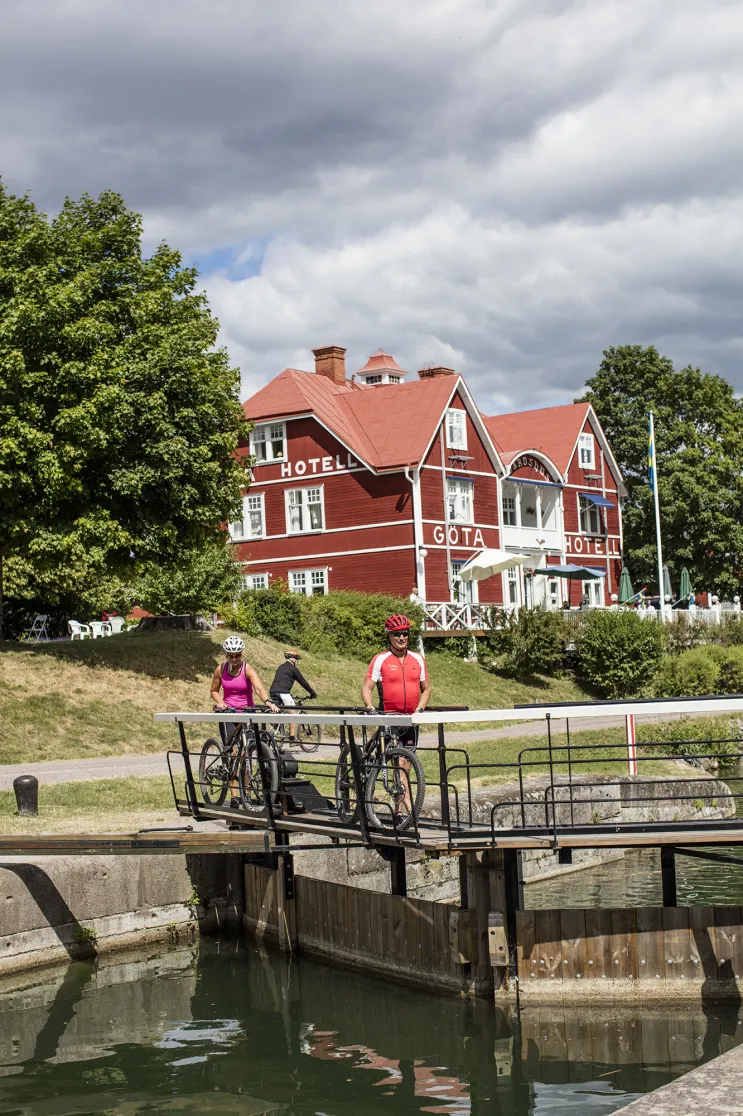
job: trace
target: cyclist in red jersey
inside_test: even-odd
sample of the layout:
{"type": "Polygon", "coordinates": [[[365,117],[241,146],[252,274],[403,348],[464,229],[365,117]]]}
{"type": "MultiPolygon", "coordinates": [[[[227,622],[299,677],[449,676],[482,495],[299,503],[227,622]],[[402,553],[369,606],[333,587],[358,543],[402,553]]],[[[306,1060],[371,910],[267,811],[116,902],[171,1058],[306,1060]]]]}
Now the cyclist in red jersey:
{"type": "MultiPolygon", "coordinates": [[[[368,712],[377,712],[371,700],[374,684],[378,686],[381,708],[386,712],[410,714],[424,711],[430,699],[431,689],[425,660],[421,654],[408,650],[411,623],[407,617],[399,615],[388,618],[385,625],[390,649],[375,655],[370,664],[361,689],[362,699],[368,712]]],[[[417,727],[412,727],[400,736],[400,745],[414,750],[417,746],[418,734],[417,727]]],[[[409,785],[405,794],[404,810],[409,813],[412,809],[409,785]]],[[[411,766],[406,761],[400,760],[401,767],[409,771],[411,766]]]]}

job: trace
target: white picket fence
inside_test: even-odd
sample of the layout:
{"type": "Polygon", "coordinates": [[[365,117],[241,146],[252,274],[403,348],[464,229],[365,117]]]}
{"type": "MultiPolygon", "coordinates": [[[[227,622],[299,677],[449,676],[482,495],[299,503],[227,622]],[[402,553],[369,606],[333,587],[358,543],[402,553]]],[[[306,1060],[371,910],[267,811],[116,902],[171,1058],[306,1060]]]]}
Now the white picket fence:
{"type": "MultiPolygon", "coordinates": [[[[425,613],[424,632],[460,632],[486,630],[492,626],[495,613],[518,611],[514,606],[508,606],[462,603],[424,603],[422,607],[425,613]]],[[[697,622],[714,627],[741,615],[740,604],[724,602],[719,605],[707,608],[693,606],[690,610],[668,609],[666,615],[666,623],[690,623],[697,622]]],[[[584,617],[592,608],[564,610],[563,615],[572,627],[579,628],[584,617]]],[[[638,613],[643,619],[660,620],[660,611],[640,609],[638,613]]],[[[610,609],[617,610],[617,606],[604,606],[604,610],[610,609]]]]}

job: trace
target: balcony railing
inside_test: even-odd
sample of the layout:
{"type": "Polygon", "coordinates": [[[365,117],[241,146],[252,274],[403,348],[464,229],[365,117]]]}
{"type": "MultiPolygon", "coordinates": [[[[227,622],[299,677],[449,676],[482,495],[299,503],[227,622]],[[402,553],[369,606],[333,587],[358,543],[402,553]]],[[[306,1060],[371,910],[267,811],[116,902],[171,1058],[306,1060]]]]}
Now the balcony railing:
{"type": "Polygon", "coordinates": [[[493,620],[493,613],[497,610],[497,606],[466,603],[427,603],[422,606],[426,615],[423,630],[427,632],[453,632],[485,630],[490,628],[493,620]]]}

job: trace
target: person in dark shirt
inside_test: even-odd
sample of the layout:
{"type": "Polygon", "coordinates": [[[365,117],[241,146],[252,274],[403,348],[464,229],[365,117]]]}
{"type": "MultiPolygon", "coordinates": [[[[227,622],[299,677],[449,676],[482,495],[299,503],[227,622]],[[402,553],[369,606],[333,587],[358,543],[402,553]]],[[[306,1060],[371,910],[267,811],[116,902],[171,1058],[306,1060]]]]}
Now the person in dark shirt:
{"type": "MultiPolygon", "coordinates": [[[[303,676],[297,665],[301,658],[300,651],[292,650],[284,654],[285,662],[278,667],[270,687],[270,696],[272,701],[279,706],[290,707],[296,705],[291,691],[295,681],[307,691],[310,698],[315,698],[317,694],[303,676]]],[[[294,740],[296,732],[296,725],[290,724],[290,738],[294,740]]]]}

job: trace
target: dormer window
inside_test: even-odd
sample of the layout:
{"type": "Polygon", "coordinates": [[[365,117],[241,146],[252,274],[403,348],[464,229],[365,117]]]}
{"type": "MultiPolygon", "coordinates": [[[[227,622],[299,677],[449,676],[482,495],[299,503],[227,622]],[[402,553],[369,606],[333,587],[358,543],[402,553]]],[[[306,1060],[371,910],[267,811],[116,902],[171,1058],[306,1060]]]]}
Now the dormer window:
{"type": "Polygon", "coordinates": [[[586,469],[595,467],[595,460],[594,437],[591,433],[582,433],[579,437],[579,461],[580,467],[586,469]]]}
{"type": "Polygon", "coordinates": [[[285,423],[268,423],[258,425],[254,428],[250,436],[250,449],[256,460],[256,464],[267,463],[286,460],[286,428],[285,423]]]}
{"type": "Polygon", "coordinates": [[[466,412],[462,409],[452,408],[447,411],[446,430],[447,448],[467,450],[466,412]]]}
{"type": "Polygon", "coordinates": [[[366,384],[369,385],[379,384],[383,383],[383,379],[382,375],[371,375],[366,378],[366,384]]]}

